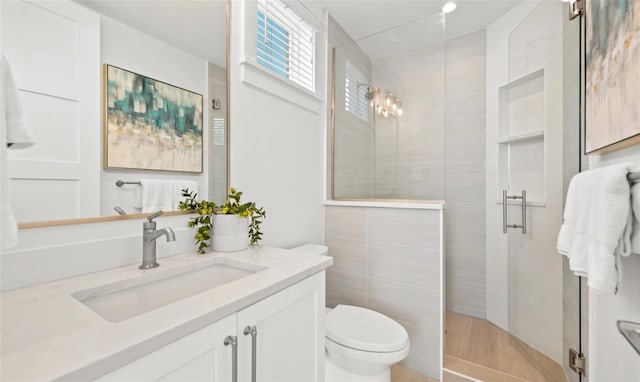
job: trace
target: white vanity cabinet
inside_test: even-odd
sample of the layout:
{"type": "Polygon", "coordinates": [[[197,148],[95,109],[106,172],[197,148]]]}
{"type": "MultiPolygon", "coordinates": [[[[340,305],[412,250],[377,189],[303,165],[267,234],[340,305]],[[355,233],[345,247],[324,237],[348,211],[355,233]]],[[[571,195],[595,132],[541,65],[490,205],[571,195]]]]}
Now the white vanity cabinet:
{"type": "Polygon", "coordinates": [[[196,331],[101,377],[99,381],[147,381],[151,380],[168,381],[233,381],[233,345],[225,345],[225,339],[235,337],[237,341],[237,381],[250,382],[255,371],[255,381],[272,382],[319,382],[324,380],[324,342],[325,272],[322,271],[257,302],[202,329],[196,331]]]}
{"type": "Polygon", "coordinates": [[[236,315],[233,314],[206,327],[196,331],[170,344],[163,347],[101,377],[99,381],[123,382],[128,381],[202,381],[225,382],[232,381],[232,354],[230,346],[224,346],[225,337],[236,332],[236,315]]]}

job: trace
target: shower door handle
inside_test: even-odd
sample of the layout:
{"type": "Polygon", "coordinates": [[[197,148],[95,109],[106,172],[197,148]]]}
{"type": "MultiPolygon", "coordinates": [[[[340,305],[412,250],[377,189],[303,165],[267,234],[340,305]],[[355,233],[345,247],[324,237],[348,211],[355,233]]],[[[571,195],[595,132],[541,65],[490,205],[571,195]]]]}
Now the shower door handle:
{"type": "Polygon", "coordinates": [[[527,234],[526,221],[526,190],[522,190],[521,196],[515,195],[507,195],[507,190],[503,190],[503,233],[507,233],[508,228],[522,228],[522,234],[527,234]],[[520,199],[522,202],[521,206],[522,210],[522,220],[520,225],[515,224],[509,225],[508,222],[508,211],[507,200],[509,199],[520,199]]]}
{"type": "Polygon", "coordinates": [[[237,373],[238,369],[237,358],[237,336],[227,336],[224,341],[224,346],[229,346],[229,344],[232,348],[232,382],[237,382],[238,380],[237,373]]]}

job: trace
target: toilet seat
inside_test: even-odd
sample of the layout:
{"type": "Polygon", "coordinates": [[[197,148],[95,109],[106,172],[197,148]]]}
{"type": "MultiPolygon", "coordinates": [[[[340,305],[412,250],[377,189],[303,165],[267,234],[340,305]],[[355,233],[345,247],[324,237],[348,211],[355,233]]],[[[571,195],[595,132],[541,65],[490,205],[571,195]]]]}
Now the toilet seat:
{"type": "Polygon", "coordinates": [[[353,349],[366,352],[400,352],[409,346],[409,338],[407,332],[400,324],[383,314],[364,308],[346,305],[339,305],[327,314],[325,323],[326,337],[334,343],[353,349]]]}

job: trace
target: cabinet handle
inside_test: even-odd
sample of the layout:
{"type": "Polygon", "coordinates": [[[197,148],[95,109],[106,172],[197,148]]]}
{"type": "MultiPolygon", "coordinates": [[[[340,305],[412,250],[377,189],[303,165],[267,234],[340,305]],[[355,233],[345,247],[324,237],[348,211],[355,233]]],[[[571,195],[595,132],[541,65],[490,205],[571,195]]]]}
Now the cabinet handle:
{"type": "Polygon", "coordinates": [[[227,336],[224,341],[224,345],[227,346],[231,345],[232,349],[232,382],[236,382],[238,381],[237,374],[237,337],[235,336],[227,336]]]}
{"type": "Polygon", "coordinates": [[[527,233],[526,220],[526,190],[522,190],[521,198],[522,200],[522,212],[521,217],[522,215],[522,222],[521,226],[522,230],[522,234],[526,234],[527,233]]]}
{"type": "Polygon", "coordinates": [[[257,366],[257,326],[246,326],[243,332],[245,336],[251,334],[252,340],[252,373],[251,382],[257,382],[257,374],[256,370],[257,366]]]}
{"type": "Polygon", "coordinates": [[[507,234],[507,222],[508,218],[507,203],[507,190],[503,190],[503,199],[502,197],[503,203],[502,202],[503,208],[503,233],[507,234]]]}

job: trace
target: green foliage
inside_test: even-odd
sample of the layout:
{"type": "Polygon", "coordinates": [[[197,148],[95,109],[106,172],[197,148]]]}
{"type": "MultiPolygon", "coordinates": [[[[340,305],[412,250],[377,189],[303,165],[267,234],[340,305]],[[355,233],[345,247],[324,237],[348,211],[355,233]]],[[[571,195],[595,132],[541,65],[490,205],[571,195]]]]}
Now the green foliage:
{"type": "Polygon", "coordinates": [[[178,204],[181,211],[193,211],[200,214],[188,222],[188,226],[192,228],[197,226],[198,230],[194,237],[198,246],[198,253],[202,254],[209,245],[208,242],[211,237],[212,230],[214,229],[212,222],[212,215],[217,214],[229,214],[238,215],[243,218],[250,218],[249,233],[250,243],[255,246],[262,238],[262,233],[260,230],[260,225],[266,217],[266,212],[263,207],[258,208],[254,202],[241,203],[242,192],[238,191],[234,188],[230,188],[226,200],[221,206],[217,206],[215,202],[205,200],[197,201],[197,194],[187,189],[182,189],[182,195],[185,199],[178,204]]]}

